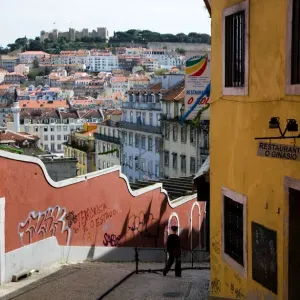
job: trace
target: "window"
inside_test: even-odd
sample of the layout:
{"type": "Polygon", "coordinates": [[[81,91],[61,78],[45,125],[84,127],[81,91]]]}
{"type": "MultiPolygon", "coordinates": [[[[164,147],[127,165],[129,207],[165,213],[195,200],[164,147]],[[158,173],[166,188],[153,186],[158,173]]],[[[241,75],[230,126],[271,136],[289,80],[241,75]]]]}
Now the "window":
{"type": "Polygon", "coordinates": [[[287,57],[286,62],[287,60],[286,83],[287,83],[286,88],[286,94],[300,94],[300,0],[289,0],[288,13],[288,18],[287,47],[287,57]]]}
{"type": "Polygon", "coordinates": [[[57,140],[60,141],[61,139],[61,135],[57,135],[57,140]]]}
{"type": "Polygon", "coordinates": [[[152,173],[152,161],[149,161],[148,164],[148,173],[151,177],[152,173]]]}
{"type": "Polygon", "coordinates": [[[135,147],[138,148],[139,148],[139,142],[140,136],[137,134],[135,134],[135,147]]]}
{"type": "Polygon", "coordinates": [[[52,125],[50,128],[51,133],[52,132],[56,131],[55,130],[55,129],[52,125]]]}
{"type": "Polygon", "coordinates": [[[166,109],[167,119],[170,118],[171,104],[170,103],[166,103],[166,109]]]}
{"type": "Polygon", "coordinates": [[[248,95],[248,16],[248,1],[244,1],[234,6],[225,9],[223,13],[223,33],[224,37],[223,62],[224,62],[223,69],[223,95],[248,95]]]}
{"type": "Polygon", "coordinates": [[[165,151],[164,154],[164,158],[165,166],[169,166],[169,151],[165,151]]]}
{"type": "Polygon", "coordinates": [[[142,115],[142,124],[144,124],[145,126],[146,122],[146,112],[143,112],[142,115]]]}
{"type": "Polygon", "coordinates": [[[243,250],[243,204],[236,202],[230,198],[224,195],[224,232],[226,232],[226,235],[224,235],[224,252],[228,255],[238,263],[243,266],[244,262],[243,255],[244,257],[243,250]]]}
{"type": "Polygon", "coordinates": [[[298,0],[294,0],[293,3],[292,24],[292,30],[291,61],[291,85],[300,84],[300,27],[300,1],[298,0]]]}
{"type": "Polygon", "coordinates": [[[195,174],[196,165],[196,161],[194,157],[191,157],[190,160],[190,172],[191,174],[195,174]]]}
{"type": "Polygon", "coordinates": [[[63,131],[68,131],[68,126],[63,126],[63,131]]]}
{"type": "Polygon", "coordinates": [[[123,141],[124,145],[127,145],[127,132],[123,132],[123,141]]]}
{"type": "Polygon", "coordinates": [[[152,151],[153,146],[153,142],[152,137],[149,137],[148,140],[148,151],[152,151]]]}
{"type": "Polygon", "coordinates": [[[157,162],[155,165],[155,175],[158,179],[159,177],[160,174],[159,173],[159,165],[157,162]]]}
{"type": "Polygon", "coordinates": [[[149,113],[149,125],[152,126],[153,126],[153,113],[149,113]]]}
{"type": "Polygon", "coordinates": [[[44,141],[48,141],[48,135],[44,135],[44,141]]]}
{"type": "Polygon", "coordinates": [[[177,157],[178,157],[177,153],[172,153],[173,155],[173,163],[172,164],[174,169],[177,169],[177,157]]]}
{"type": "Polygon", "coordinates": [[[186,143],[187,128],[185,124],[181,127],[181,141],[182,143],[186,143]]]}
{"type": "Polygon", "coordinates": [[[165,133],[164,138],[168,140],[169,138],[170,128],[170,124],[169,123],[165,123],[164,129],[165,127],[165,133]]]}
{"type": "Polygon", "coordinates": [[[143,159],[142,164],[142,171],[144,171],[145,173],[146,169],[146,163],[143,159]]]}
{"type": "Polygon", "coordinates": [[[131,131],[129,134],[129,145],[132,146],[133,144],[133,134],[131,131]]]}
{"type": "Polygon", "coordinates": [[[179,104],[178,103],[174,103],[174,117],[178,117],[179,115],[179,104]]]}
{"type": "Polygon", "coordinates": [[[51,135],[51,141],[54,141],[55,140],[55,136],[53,135],[51,135]]]}
{"type": "Polygon", "coordinates": [[[247,275],[246,266],[247,259],[246,258],[246,197],[242,195],[229,190],[222,187],[222,199],[223,203],[222,208],[223,209],[222,216],[223,229],[222,236],[222,255],[225,261],[233,267],[244,273],[245,277],[247,275]]]}
{"type": "Polygon", "coordinates": [[[186,156],[185,155],[181,155],[181,170],[182,172],[186,172],[186,156]]]}
{"type": "Polygon", "coordinates": [[[129,157],[129,166],[132,170],[133,168],[133,157],[131,154],[129,157]]]}
{"type": "Polygon", "coordinates": [[[191,125],[190,128],[190,143],[196,143],[196,130],[194,127],[193,129],[191,125]]]}
{"type": "Polygon", "coordinates": [[[49,149],[48,145],[44,145],[44,150],[46,151],[50,150],[49,149]]]}
{"type": "Polygon", "coordinates": [[[58,144],[57,147],[58,150],[61,150],[61,144],[58,144]]]}
{"type": "Polygon", "coordinates": [[[34,128],[34,132],[38,132],[39,130],[39,129],[36,125],[34,128]]]}
{"type": "Polygon", "coordinates": [[[144,149],[146,148],[146,140],[145,136],[142,136],[141,141],[141,148],[144,149]]]}
{"type": "Polygon", "coordinates": [[[67,141],[68,139],[68,135],[64,135],[64,141],[67,141]]]}
{"type": "Polygon", "coordinates": [[[133,123],[133,113],[134,112],[130,111],[130,122],[133,123]]]}
{"type": "Polygon", "coordinates": [[[46,125],[44,128],[44,132],[48,132],[48,127],[46,125]]]}
{"type": "Polygon", "coordinates": [[[157,153],[161,151],[161,142],[160,138],[155,138],[155,150],[157,153]]]}
{"type": "Polygon", "coordinates": [[[52,143],[51,146],[51,151],[54,151],[55,149],[55,144],[52,143]]]}
{"type": "Polygon", "coordinates": [[[178,136],[178,125],[177,124],[173,124],[173,141],[176,142],[177,142],[178,136]]]}
{"type": "Polygon", "coordinates": [[[25,132],[29,132],[29,127],[27,126],[24,127],[25,132]]]}

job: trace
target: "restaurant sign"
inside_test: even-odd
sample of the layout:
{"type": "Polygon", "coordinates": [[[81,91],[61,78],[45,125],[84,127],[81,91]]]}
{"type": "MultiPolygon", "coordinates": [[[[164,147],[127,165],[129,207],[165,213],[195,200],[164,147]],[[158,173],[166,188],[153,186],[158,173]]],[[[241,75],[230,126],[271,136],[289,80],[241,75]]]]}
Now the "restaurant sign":
{"type": "Polygon", "coordinates": [[[300,148],[292,145],[277,144],[258,142],[258,147],[257,156],[272,158],[282,159],[287,160],[300,161],[300,148]]]}

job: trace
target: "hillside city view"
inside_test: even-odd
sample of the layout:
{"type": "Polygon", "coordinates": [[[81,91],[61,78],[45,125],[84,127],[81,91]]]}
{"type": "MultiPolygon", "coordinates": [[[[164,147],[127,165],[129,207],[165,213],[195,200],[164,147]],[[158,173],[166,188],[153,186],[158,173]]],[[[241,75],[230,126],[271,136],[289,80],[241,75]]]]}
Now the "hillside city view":
{"type": "Polygon", "coordinates": [[[101,1],[53,0],[45,6],[35,0],[2,2],[0,45],[0,300],[64,299],[93,300],[170,300],[227,300],[238,299],[261,300],[300,300],[300,244],[299,240],[300,182],[299,104],[300,98],[300,0],[190,0],[187,4],[174,0],[143,2],[101,1]]]}

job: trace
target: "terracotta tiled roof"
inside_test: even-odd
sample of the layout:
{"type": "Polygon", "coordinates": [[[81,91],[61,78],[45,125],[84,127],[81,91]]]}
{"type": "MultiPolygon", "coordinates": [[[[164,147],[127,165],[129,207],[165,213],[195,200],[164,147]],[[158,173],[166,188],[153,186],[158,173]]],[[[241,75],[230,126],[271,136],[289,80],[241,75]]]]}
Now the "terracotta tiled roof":
{"type": "Polygon", "coordinates": [[[40,120],[46,118],[60,119],[60,117],[56,109],[42,108],[44,109],[30,109],[22,110],[20,114],[20,119],[23,120],[26,118],[34,119],[36,120],[40,120]]]}
{"type": "Polygon", "coordinates": [[[23,132],[18,133],[7,130],[4,133],[0,132],[0,141],[15,141],[22,142],[26,140],[37,141],[39,138],[35,136],[31,135],[27,133],[21,133],[23,132]]]}
{"type": "Polygon", "coordinates": [[[78,112],[81,118],[87,118],[85,119],[93,117],[96,118],[101,118],[101,115],[98,109],[92,109],[94,110],[90,110],[83,112],[78,112]]]}
{"type": "Polygon", "coordinates": [[[22,55],[51,55],[47,53],[42,51],[26,51],[22,53],[19,54],[22,55]]]}
{"type": "Polygon", "coordinates": [[[167,91],[163,93],[163,97],[162,99],[166,101],[180,101],[184,100],[185,92],[185,85],[184,81],[181,81],[181,82],[167,90],[167,91]]]}
{"type": "Polygon", "coordinates": [[[12,86],[9,84],[2,84],[4,85],[0,85],[0,90],[7,90],[12,86]]]}
{"type": "Polygon", "coordinates": [[[90,99],[86,99],[84,100],[70,100],[71,105],[78,105],[87,106],[95,103],[94,102],[94,101],[90,99]]]}
{"type": "Polygon", "coordinates": [[[122,115],[122,111],[120,110],[115,110],[110,114],[113,115],[122,115]]]}
{"type": "Polygon", "coordinates": [[[76,111],[70,112],[65,112],[61,111],[60,114],[60,115],[62,119],[66,119],[71,118],[78,119],[78,115],[76,111]]]}
{"type": "Polygon", "coordinates": [[[133,89],[128,91],[128,94],[132,94],[147,93],[158,93],[160,92],[162,88],[162,84],[160,83],[156,83],[158,84],[149,85],[151,86],[140,89],[133,89]]]}
{"type": "Polygon", "coordinates": [[[69,105],[68,105],[66,100],[55,100],[51,101],[45,100],[20,100],[19,103],[20,107],[23,108],[29,108],[33,109],[42,108],[57,108],[61,107],[65,108],[69,108],[69,105]]]}
{"type": "Polygon", "coordinates": [[[110,81],[115,82],[127,82],[128,80],[128,78],[127,77],[117,76],[110,79],[112,80],[110,81]]]}

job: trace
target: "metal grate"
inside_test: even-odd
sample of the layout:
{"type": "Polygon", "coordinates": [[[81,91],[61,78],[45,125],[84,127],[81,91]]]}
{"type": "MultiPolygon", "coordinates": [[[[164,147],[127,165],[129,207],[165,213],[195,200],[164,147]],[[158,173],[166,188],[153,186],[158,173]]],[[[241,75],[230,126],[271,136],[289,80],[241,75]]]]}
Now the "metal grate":
{"type": "Polygon", "coordinates": [[[300,84],[300,0],[294,0],[293,3],[293,9],[292,30],[292,41],[291,60],[291,84],[300,84]]]}
{"type": "Polygon", "coordinates": [[[244,264],[243,241],[244,232],[243,231],[243,205],[225,196],[224,197],[224,252],[228,255],[238,263],[243,266],[244,264]]]}
{"type": "Polygon", "coordinates": [[[245,75],[245,11],[241,11],[225,18],[225,87],[244,87],[245,75]]]}

